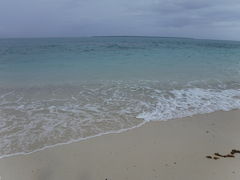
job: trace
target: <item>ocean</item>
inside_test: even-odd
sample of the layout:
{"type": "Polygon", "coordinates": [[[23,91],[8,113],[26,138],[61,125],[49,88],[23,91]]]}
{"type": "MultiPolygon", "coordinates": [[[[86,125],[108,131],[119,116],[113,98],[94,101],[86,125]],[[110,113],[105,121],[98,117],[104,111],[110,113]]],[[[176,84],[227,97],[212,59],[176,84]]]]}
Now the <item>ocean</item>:
{"type": "Polygon", "coordinates": [[[136,37],[83,37],[81,38],[50,38],[16,39],[0,39],[0,157],[33,152],[48,147],[80,140],[108,133],[119,132],[139,126],[149,121],[161,121],[223,110],[226,111],[240,108],[240,42],[236,41],[205,40],[184,38],[136,37]]]}

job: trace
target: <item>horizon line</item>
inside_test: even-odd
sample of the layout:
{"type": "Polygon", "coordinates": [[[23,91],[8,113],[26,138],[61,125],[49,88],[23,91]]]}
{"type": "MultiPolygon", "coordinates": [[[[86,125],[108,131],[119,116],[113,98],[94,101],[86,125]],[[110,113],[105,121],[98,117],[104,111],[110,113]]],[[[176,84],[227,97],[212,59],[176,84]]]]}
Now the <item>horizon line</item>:
{"type": "Polygon", "coordinates": [[[92,36],[55,36],[57,37],[51,36],[46,36],[40,37],[42,36],[36,37],[0,37],[0,40],[7,39],[56,39],[73,38],[92,38],[109,37],[133,37],[153,38],[170,38],[187,39],[205,40],[220,41],[229,41],[240,42],[240,40],[223,39],[219,39],[199,38],[192,37],[176,36],[163,36],[145,35],[94,35],[92,36]]]}

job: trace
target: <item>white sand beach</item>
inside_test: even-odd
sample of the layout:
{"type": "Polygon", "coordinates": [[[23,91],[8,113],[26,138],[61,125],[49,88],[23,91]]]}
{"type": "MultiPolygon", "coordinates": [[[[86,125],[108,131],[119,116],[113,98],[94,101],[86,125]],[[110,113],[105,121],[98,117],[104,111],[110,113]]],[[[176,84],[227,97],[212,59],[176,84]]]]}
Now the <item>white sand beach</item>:
{"type": "Polygon", "coordinates": [[[214,153],[227,154],[233,149],[240,149],[240,110],[225,112],[220,112],[166,121],[152,122],[147,123],[141,127],[118,134],[109,134],[66,145],[62,145],[25,155],[18,155],[0,159],[0,172],[1,180],[107,180],[153,180],[157,179],[168,180],[240,180],[240,154],[235,154],[235,158],[220,158],[216,160],[206,158],[207,155],[213,155],[214,153]]]}

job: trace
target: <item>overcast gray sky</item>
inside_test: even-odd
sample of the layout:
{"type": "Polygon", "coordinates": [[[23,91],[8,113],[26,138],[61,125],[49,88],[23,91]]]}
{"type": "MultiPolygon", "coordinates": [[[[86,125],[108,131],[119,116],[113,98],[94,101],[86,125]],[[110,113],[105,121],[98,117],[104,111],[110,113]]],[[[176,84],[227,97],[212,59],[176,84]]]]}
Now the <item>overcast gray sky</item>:
{"type": "Polygon", "coordinates": [[[240,40],[240,0],[0,0],[0,37],[50,37],[73,36],[113,35],[166,36],[170,36],[203,38],[240,40]]]}

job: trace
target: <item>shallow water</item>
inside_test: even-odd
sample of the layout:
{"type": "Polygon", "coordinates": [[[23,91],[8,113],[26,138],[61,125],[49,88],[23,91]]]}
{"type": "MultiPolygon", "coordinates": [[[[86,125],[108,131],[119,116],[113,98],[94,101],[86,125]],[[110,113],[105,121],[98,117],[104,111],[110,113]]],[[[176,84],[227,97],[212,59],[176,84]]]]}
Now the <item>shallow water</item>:
{"type": "Polygon", "coordinates": [[[163,120],[223,110],[240,109],[240,42],[172,38],[124,37],[94,37],[88,38],[30,39],[0,39],[0,156],[18,153],[31,152],[44,147],[67,142],[100,134],[134,127],[145,121],[158,120],[163,120]]]}

